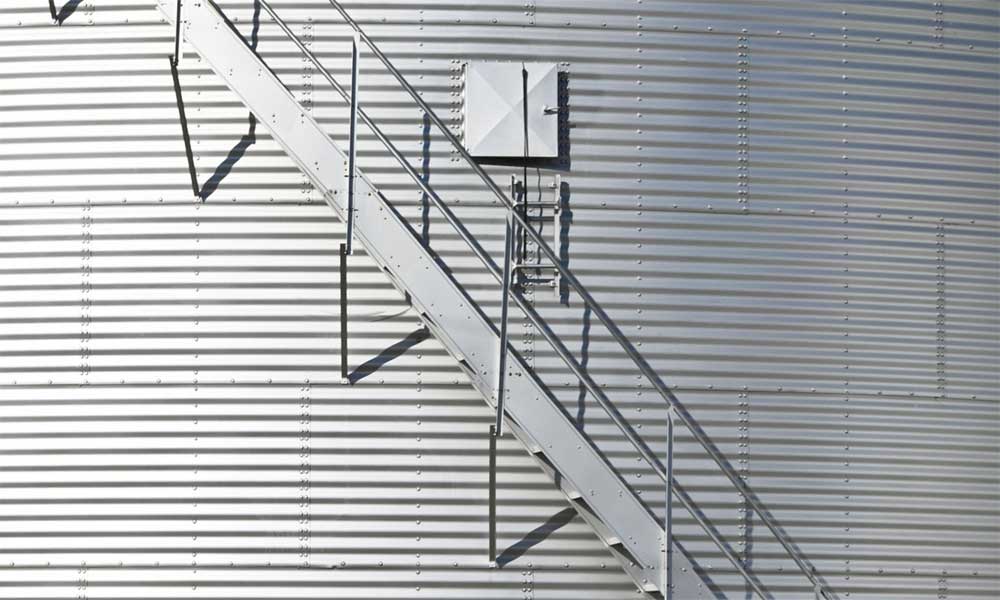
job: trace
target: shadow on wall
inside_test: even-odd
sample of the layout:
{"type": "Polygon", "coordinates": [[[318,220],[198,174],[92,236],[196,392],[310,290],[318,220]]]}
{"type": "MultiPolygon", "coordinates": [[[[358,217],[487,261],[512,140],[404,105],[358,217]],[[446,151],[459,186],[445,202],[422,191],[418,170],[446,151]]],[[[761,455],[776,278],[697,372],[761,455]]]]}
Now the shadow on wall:
{"type": "Polygon", "coordinates": [[[55,4],[55,0],[49,0],[49,5],[51,17],[58,25],[62,25],[75,11],[83,0],[69,0],[57,11],[55,4]]]}
{"type": "MultiPolygon", "coordinates": [[[[428,186],[430,182],[430,145],[431,121],[426,112],[423,117],[422,139],[421,178],[428,186]]],[[[430,200],[427,194],[423,193],[421,197],[421,240],[424,246],[428,248],[430,243],[429,230],[429,216],[430,200]]]]}
{"type": "MultiPolygon", "coordinates": [[[[694,556],[688,551],[686,547],[677,540],[676,536],[671,536],[673,541],[675,552],[678,552],[688,559],[694,570],[711,594],[718,600],[727,600],[727,596],[721,588],[711,577],[707,570],[697,562],[694,556]]],[[[770,599],[773,597],[769,594],[766,596],[770,599]]],[[[683,600],[676,597],[674,600],[683,600]]]]}
{"type": "MultiPolygon", "coordinates": [[[[570,269],[570,231],[574,216],[570,204],[570,185],[566,182],[561,182],[559,193],[559,209],[557,225],[560,229],[559,239],[560,245],[555,250],[561,265],[566,268],[570,269]]],[[[580,366],[586,372],[588,367],[591,327],[591,307],[584,305],[581,336],[580,366]]],[[[588,391],[585,385],[580,381],[578,391],[576,423],[578,429],[583,431],[585,424],[585,413],[588,391]]],[[[568,306],[570,299],[570,290],[565,278],[560,278],[558,283],[559,303],[568,306]]]]}
{"type": "Polygon", "coordinates": [[[562,510],[552,516],[544,523],[524,536],[523,538],[506,549],[496,558],[497,566],[502,567],[522,556],[532,547],[543,541],[560,528],[571,521],[576,514],[576,510],[570,507],[562,510]]]}
{"type": "Polygon", "coordinates": [[[357,367],[354,371],[349,374],[348,379],[351,384],[354,384],[377,371],[389,362],[400,356],[410,349],[429,337],[429,331],[425,328],[421,327],[407,335],[404,339],[392,345],[385,349],[376,356],[357,367]]]}
{"type": "MultiPolygon", "coordinates": [[[[212,175],[201,188],[198,195],[203,202],[216,191],[225,177],[229,175],[235,165],[246,153],[250,146],[256,142],[255,132],[257,123],[254,115],[250,112],[248,116],[249,124],[248,133],[244,135],[230,151],[222,163],[217,166],[212,175]]],[[[259,0],[254,0],[253,17],[252,21],[253,25],[249,43],[250,48],[256,51],[258,44],[261,6],[259,0]]]]}
{"type": "Polygon", "coordinates": [[[255,136],[256,120],[252,112],[249,116],[249,130],[229,152],[227,156],[201,188],[199,196],[202,200],[206,200],[211,194],[215,192],[221,182],[232,170],[235,165],[244,155],[249,147],[254,144],[256,140],[255,136]]]}

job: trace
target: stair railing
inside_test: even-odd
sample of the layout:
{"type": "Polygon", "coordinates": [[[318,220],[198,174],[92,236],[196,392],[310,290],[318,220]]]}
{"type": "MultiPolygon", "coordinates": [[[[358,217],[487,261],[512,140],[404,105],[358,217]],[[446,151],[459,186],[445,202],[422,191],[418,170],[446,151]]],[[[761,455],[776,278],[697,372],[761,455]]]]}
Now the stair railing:
{"type": "MultiPolygon", "coordinates": [[[[461,142],[337,0],[328,0],[331,5],[449,142],[472,170],[508,211],[509,216],[526,234],[602,324],[657,392],[666,400],[671,419],[682,422],[769,530],[813,587],[818,599],[837,600],[834,592],[819,578],[818,574],[756,494],[745,482],[684,406],[668,388],[620,329],[575,276],[559,259],[549,245],[514,207],[514,203],[472,157],[461,142]]],[[[613,404],[537,312],[519,295],[512,291],[510,297],[595,399],[625,436],[662,480],[668,480],[667,469],[638,436],[613,404]]],[[[365,111],[358,106],[357,114],[419,188],[433,203],[497,281],[502,284],[504,273],[448,206],[419,174],[365,111]]],[[[672,475],[668,487],[747,582],[762,599],[769,597],[756,576],[751,573],[714,527],[698,509],[693,500],[672,475]]],[[[351,96],[292,31],[267,0],[255,0],[347,103],[351,104],[351,96]]],[[[207,0],[219,14],[225,14],[213,0],[207,0]]]]}

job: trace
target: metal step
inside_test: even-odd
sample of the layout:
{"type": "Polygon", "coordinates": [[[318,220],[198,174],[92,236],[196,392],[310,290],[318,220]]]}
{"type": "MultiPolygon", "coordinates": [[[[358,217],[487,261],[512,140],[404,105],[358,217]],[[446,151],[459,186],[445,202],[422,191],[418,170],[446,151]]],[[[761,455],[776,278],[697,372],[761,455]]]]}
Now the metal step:
{"type": "MultiPolygon", "coordinates": [[[[516,352],[509,351],[507,413],[516,436],[557,478],[564,492],[577,491],[571,501],[611,549],[640,588],[656,596],[665,595],[663,526],[573,423],[516,352]]],[[[441,268],[399,214],[363,174],[356,177],[355,234],[373,260],[388,273],[393,284],[408,295],[427,326],[462,366],[489,405],[495,403],[494,392],[498,379],[499,333],[471,298],[466,295],[441,268]]],[[[320,126],[208,0],[187,1],[184,7],[183,37],[227,84],[309,178],[342,220],[345,216],[347,157],[320,126]]],[[[672,587],[676,590],[672,597],[683,599],[712,596],[684,554],[674,546],[672,587]]],[[[173,24],[176,13],[176,0],[158,0],[158,9],[173,24]]]]}

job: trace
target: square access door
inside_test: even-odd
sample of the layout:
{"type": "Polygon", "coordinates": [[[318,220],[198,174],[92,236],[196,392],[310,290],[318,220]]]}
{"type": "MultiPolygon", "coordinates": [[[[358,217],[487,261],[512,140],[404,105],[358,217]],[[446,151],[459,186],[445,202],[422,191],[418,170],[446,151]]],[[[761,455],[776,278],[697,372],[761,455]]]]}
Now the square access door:
{"type": "Polygon", "coordinates": [[[558,156],[559,119],[558,98],[558,69],[555,63],[469,62],[465,70],[464,103],[464,142],[466,148],[473,157],[520,158],[525,157],[525,99],[527,103],[527,157],[532,158],[550,158],[558,156]],[[522,69],[527,70],[526,93],[522,69]]]}

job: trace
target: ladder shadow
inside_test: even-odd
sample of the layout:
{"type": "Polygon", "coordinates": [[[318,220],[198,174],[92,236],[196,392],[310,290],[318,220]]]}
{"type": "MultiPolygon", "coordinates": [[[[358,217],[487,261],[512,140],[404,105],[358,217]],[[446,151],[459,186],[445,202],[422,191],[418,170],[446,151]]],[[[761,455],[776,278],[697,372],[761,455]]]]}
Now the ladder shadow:
{"type": "MultiPolygon", "coordinates": [[[[676,536],[672,536],[672,542],[677,551],[685,556],[692,566],[696,574],[705,586],[717,600],[727,600],[726,594],[711,577],[706,569],[696,561],[695,556],[685,548],[683,544],[677,540],[676,536]]],[[[685,599],[673,597],[671,593],[667,600],[683,600],[685,599]]]]}
{"type": "Polygon", "coordinates": [[[256,142],[256,119],[252,113],[249,116],[249,129],[247,134],[243,135],[239,141],[229,152],[226,158],[219,164],[211,177],[204,183],[199,192],[199,197],[204,201],[216,191],[224,178],[230,173],[235,165],[245,154],[248,148],[256,142]]]}
{"type": "Polygon", "coordinates": [[[553,533],[571,521],[576,515],[576,509],[569,507],[554,514],[544,523],[526,534],[522,539],[516,542],[500,553],[496,560],[497,567],[502,567],[522,556],[531,548],[545,540],[553,533]]]}
{"type": "Polygon", "coordinates": [[[82,0],[68,0],[57,12],[55,4],[55,0],[49,0],[49,5],[51,18],[60,26],[75,12],[82,0]]]}
{"type": "Polygon", "coordinates": [[[354,384],[377,371],[388,363],[402,355],[410,349],[428,338],[430,334],[426,327],[421,327],[409,334],[404,338],[381,351],[378,355],[370,359],[353,370],[348,376],[349,383],[354,384]]]}
{"type": "MultiPolygon", "coordinates": [[[[202,186],[198,194],[199,198],[204,201],[216,191],[221,183],[231,172],[239,160],[244,157],[247,151],[256,141],[256,130],[257,120],[253,114],[249,113],[249,126],[247,134],[243,135],[240,139],[231,149],[224,160],[217,166],[212,175],[202,186]]],[[[259,39],[260,20],[261,6],[259,0],[254,0],[251,35],[249,45],[256,53],[259,39]]]]}
{"type": "MultiPolygon", "coordinates": [[[[431,122],[429,117],[426,113],[423,115],[422,128],[421,179],[429,186],[431,172],[430,168],[431,122]]],[[[421,234],[420,239],[425,247],[429,247],[430,241],[430,234],[429,230],[430,222],[430,200],[427,194],[423,193],[421,197],[421,234]]]]}

